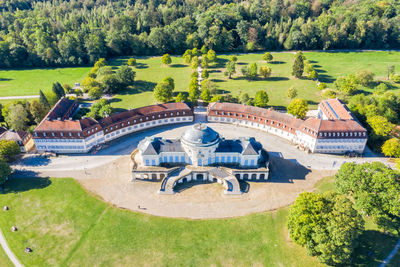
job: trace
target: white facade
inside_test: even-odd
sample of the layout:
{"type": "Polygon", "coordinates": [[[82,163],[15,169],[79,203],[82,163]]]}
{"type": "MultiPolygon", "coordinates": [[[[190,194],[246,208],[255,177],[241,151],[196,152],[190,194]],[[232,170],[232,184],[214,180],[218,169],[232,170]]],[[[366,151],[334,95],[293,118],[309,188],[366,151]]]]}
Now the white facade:
{"type": "Polygon", "coordinates": [[[60,153],[86,153],[96,145],[102,144],[109,141],[113,140],[131,133],[159,126],[177,123],[182,123],[194,121],[192,116],[182,116],[180,117],[168,118],[144,122],[139,124],[132,125],[126,124],[125,127],[119,129],[115,131],[109,133],[105,133],[104,129],[99,132],[88,137],[84,139],[79,139],[67,138],[63,139],[49,138],[35,138],[33,139],[35,143],[36,147],[39,152],[46,151],[50,151],[60,153]]]}

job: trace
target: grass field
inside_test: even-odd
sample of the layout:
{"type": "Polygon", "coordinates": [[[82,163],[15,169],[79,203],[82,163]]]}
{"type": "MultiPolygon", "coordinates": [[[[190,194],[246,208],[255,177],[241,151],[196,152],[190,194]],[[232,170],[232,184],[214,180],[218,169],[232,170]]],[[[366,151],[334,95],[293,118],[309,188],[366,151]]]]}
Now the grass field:
{"type": "MultiPolygon", "coordinates": [[[[184,64],[182,57],[171,56],[172,64],[169,66],[162,65],[160,57],[153,57],[137,58],[137,66],[133,68],[136,73],[135,84],[132,89],[128,89],[123,93],[115,95],[112,101],[112,107],[117,108],[126,109],[139,107],[156,103],[153,97],[153,90],[157,83],[162,81],[164,78],[169,76],[173,78],[175,83],[175,95],[182,91],[188,91],[190,79],[190,75],[193,71],[188,65],[184,64]]],[[[110,61],[109,64],[113,66],[118,66],[126,63],[129,57],[117,58],[110,61]]]]}
{"type": "MultiPolygon", "coordinates": [[[[291,75],[294,53],[272,53],[274,57],[273,61],[269,64],[261,60],[262,53],[251,54],[238,54],[237,72],[231,80],[223,75],[225,65],[230,55],[219,55],[217,64],[209,67],[210,77],[217,85],[222,92],[230,93],[236,96],[241,92],[247,92],[252,96],[260,89],[267,90],[269,97],[269,105],[279,108],[286,107],[290,101],[286,96],[287,89],[293,86],[298,90],[298,96],[309,101],[310,107],[315,108],[321,97],[315,82],[307,79],[296,79],[291,75]],[[243,80],[240,69],[251,62],[256,62],[259,67],[266,65],[272,67],[272,76],[266,80],[260,78],[254,81],[243,80]]],[[[163,66],[159,57],[137,57],[138,65],[133,69],[136,73],[136,82],[133,87],[115,96],[112,100],[112,106],[120,110],[138,107],[156,103],[152,95],[154,86],[167,76],[171,76],[175,81],[175,93],[188,90],[190,75],[193,70],[185,64],[180,56],[173,56],[171,67],[163,66]]],[[[374,72],[379,80],[386,79],[386,70],[389,65],[394,65],[400,73],[400,52],[340,52],[336,53],[326,52],[304,52],[306,57],[314,66],[320,75],[320,80],[328,83],[329,87],[333,87],[333,82],[337,77],[365,69],[374,72]]],[[[38,69],[14,70],[0,70],[0,96],[21,95],[28,95],[37,94],[39,89],[50,90],[53,82],[68,83],[80,82],[90,70],[89,66],[79,68],[38,69]]],[[[109,64],[116,67],[126,63],[128,57],[109,59],[109,64]]],[[[372,92],[371,88],[360,87],[361,91],[372,92]]]]}
{"type": "MultiPolygon", "coordinates": [[[[290,101],[286,95],[286,91],[292,86],[296,88],[298,92],[298,97],[303,98],[308,100],[311,107],[316,107],[316,105],[321,99],[320,93],[315,82],[307,79],[296,79],[291,75],[293,62],[295,57],[294,53],[272,53],[274,60],[270,63],[261,60],[263,53],[257,53],[255,54],[237,54],[238,59],[236,69],[236,73],[231,80],[224,76],[224,67],[230,56],[231,55],[219,55],[217,64],[209,68],[211,73],[210,77],[218,86],[223,91],[228,92],[236,96],[243,92],[247,92],[250,96],[254,96],[256,91],[261,89],[266,90],[269,96],[269,105],[278,107],[283,107],[289,105],[290,101]],[[260,79],[250,81],[242,77],[241,68],[253,62],[257,63],[258,67],[264,66],[268,66],[273,70],[270,79],[260,79]]],[[[399,52],[354,52],[348,53],[342,52],[338,53],[318,52],[305,52],[304,55],[314,66],[320,75],[320,80],[327,83],[329,87],[333,87],[334,80],[338,77],[357,72],[359,70],[369,70],[375,73],[377,79],[386,79],[386,70],[388,65],[394,65],[400,72],[399,52]]],[[[372,89],[361,87],[359,90],[372,91],[372,89]]]]}
{"type": "MultiPolygon", "coordinates": [[[[287,208],[272,212],[261,213],[232,219],[210,220],[195,220],[173,219],[150,216],[119,209],[106,204],[87,193],[72,179],[14,179],[7,185],[5,194],[0,195],[0,202],[10,206],[10,210],[0,217],[0,225],[13,251],[26,266],[189,266],[322,266],[315,258],[307,256],[305,250],[289,240],[286,227],[287,208]],[[20,230],[14,233],[6,230],[15,224],[20,230]],[[33,253],[27,254],[23,251],[26,246],[33,248],[33,253]]],[[[391,250],[396,240],[373,230],[363,238],[363,243],[356,266],[376,266],[379,261],[375,258],[382,258],[391,250]],[[374,257],[365,258],[366,252],[374,250],[374,257]]],[[[326,188],[328,179],[317,187],[326,188]]],[[[392,262],[393,267],[400,262],[392,262]]]]}
{"type": "Polygon", "coordinates": [[[11,96],[34,95],[38,95],[39,90],[50,91],[54,82],[60,82],[62,85],[66,83],[73,86],[75,82],[80,82],[86,75],[89,71],[91,67],[72,67],[70,68],[51,68],[29,69],[20,69],[0,70],[0,96],[11,96]]]}

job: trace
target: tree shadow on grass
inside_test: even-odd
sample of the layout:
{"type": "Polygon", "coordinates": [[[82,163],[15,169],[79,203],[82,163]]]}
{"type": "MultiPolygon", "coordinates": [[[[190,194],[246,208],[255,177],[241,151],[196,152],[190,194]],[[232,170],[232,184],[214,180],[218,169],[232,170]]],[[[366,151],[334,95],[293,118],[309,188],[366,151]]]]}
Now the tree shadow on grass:
{"type": "MultiPolygon", "coordinates": [[[[318,78],[318,79],[320,82],[329,83],[333,83],[335,80],[332,76],[324,74],[320,74],[318,78]]],[[[320,73],[320,70],[315,70],[319,73],[320,73]]]]}
{"type": "Polygon", "coordinates": [[[286,81],[290,79],[287,77],[270,77],[267,79],[265,80],[272,81],[286,81]]]}
{"type": "Polygon", "coordinates": [[[48,178],[12,178],[4,184],[4,189],[0,194],[3,194],[16,193],[28,191],[36,189],[42,189],[47,187],[51,184],[51,180],[48,178]]]}
{"type": "Polygon", "coordinates": [[[365,230],[359,238],[359,247],[355,249],[354,254],[354,266],[377,266],[382,263],[387,256],[396,244],[398,239],[398,237],[385,234],[379,231],[375,230],[365,230]]]}
{"type": "Polygon", "coordinates": [[[268,63],[268,64],[272,64],[276,65],[279,64],[286,64],[286,62],[282,61],[271,61],[269,62],[268,63]]]}
{"type": "Polygon", "coordinates": [[[307,100],[307,104],[310,105],[317,105],[320,103],[312,100],[307,100]]]}
{"type": "Polygon", "coordinates": [[[209,65],[208,68],[211,69],[221,68],[225,67],[226,63],[227,62],[230,60],[223,58],[219,58],[219,57],[217,58],[215,63],[209,65]]]}
{"type": "Polygon", "coordinates": [[[8,78],[0,78],[0,81],[10,81],[14,79],[8,78]]]}
{"type": "Polygon", "coordinates": [[[181,64],[174,64],[170,65],[170,67],[175,68],[180,68],[187,67],[187,65],[181,64]]]}
{"type": "Polygon", "coordinates": [[[227,82],[227,80],[219,79],[211,79],[211,81],[216,82],[227,82]]]}
{"type": "Polygon", "coordinates": [[[118,94],[123,95],[128,95],[140,93],[144,92],[153,91],[156,85],[156,83],[148,81],[138,80],[137,80],[132,87],[126,89],[118,93],[118,94]]]}
{"type": "Polygon", "coordinates": [[[135,68],[138,69],[144,69],[149,68],[148,65],[149,64],[143,63],[138,62],[137,64],[136,62],[135,68]]]}
{"type": "Polygon", "coordinates": [[[223,71],[219,70],[210,70],[207,72],[212,73],[220,73],[223,71]]]}

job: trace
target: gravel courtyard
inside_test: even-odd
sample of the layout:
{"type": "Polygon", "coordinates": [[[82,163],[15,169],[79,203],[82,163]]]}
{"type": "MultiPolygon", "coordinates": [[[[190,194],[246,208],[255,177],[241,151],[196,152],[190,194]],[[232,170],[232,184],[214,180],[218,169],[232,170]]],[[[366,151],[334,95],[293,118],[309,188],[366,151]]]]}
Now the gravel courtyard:
{"type": "Polygon", "coordinates": [[[312,191],[316,182],[325,177],[333,175],[343,162],[348,161],[364,162],[381,161],[386,163],[383,158],[369,157],[370,152],[363,158],[345,158],[341,156],[310,154],[299,150],[283,139],[258,130],[227,124],[211,123],[207,124],[226,138],[232,138],[252,136],[263,145],[270,155],[271,171],[268,182],[249,182],[243,186],[249,188],[247,192],[239,196],[226,196],[222,194],[223,190],[222,186],[217,183],[205,184],[186,184],[176,195],[158,195],[159,182],[131,181],[130,164],[129,154],[135,149],[139,141],[148,136],[161,136],[167,138],[178,138],[191,125],[178,125],[158,128],[135,134],[113,142],[96,154],[59,156],[48,160],[29,156],[13,166],[19,176],[72,177],[79,181],[88,191],[119,207],[159,216],[189,218],[193,219],[218,218],[241,216],[251,213],[272,210],[289,205],[294,201],[298,194],[304,191],[312,191]]]}

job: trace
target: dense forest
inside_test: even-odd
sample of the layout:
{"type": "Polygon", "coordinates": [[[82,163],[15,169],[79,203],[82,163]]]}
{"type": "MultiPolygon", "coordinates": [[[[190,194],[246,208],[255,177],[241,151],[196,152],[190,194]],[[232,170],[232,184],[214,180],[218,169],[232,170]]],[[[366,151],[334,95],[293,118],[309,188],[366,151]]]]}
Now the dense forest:
{"type": "Polygon", "coordinates": [[[251,1],[211,0],[112,0],[73,0],[69,1],[57,0],[50,1],[36,0],[0,0],[0,67],[55,66],[80,65],[91,63],[102,57],[129,55],[155,55],[163,53],[181,54],[186,49],[204,45],[218,52],[294,49],[298,50],[313,49],[400,48],[400,3],[396,0],[258,0],[251,1]]]}

